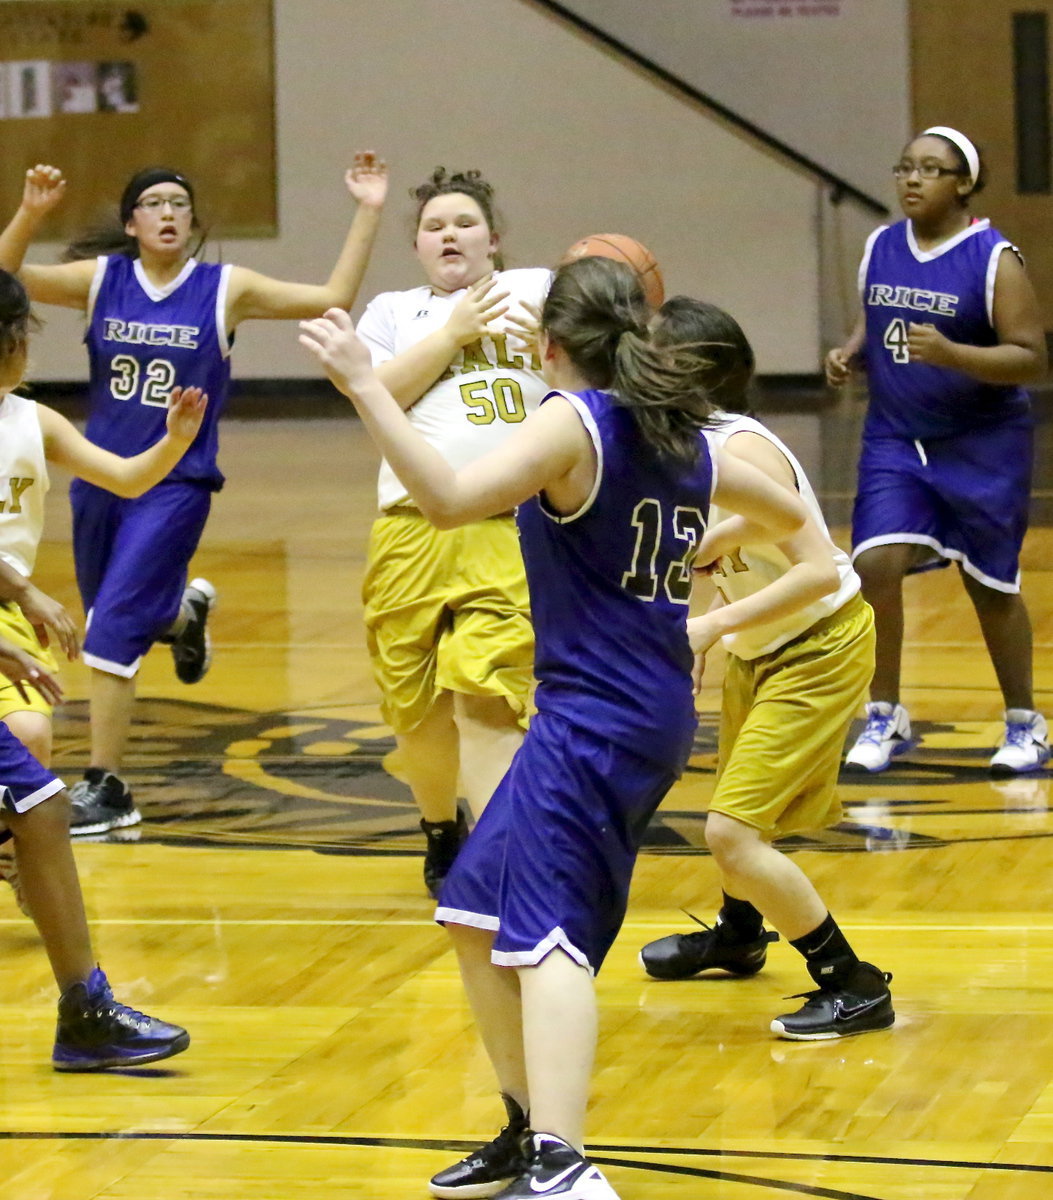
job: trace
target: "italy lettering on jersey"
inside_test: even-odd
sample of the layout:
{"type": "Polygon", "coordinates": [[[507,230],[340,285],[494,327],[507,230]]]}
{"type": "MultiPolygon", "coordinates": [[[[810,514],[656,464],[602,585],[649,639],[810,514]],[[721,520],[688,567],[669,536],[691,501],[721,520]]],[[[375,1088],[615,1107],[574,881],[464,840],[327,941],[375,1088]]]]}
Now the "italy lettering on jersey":
{"type": "Polygon", "coordinates": [[[49,487],[49,477],[36,403],[10,392],[0,400],[0,559],[24,576],[32,574],[38,546],[43,532],[46,493],[49,487]]]}
{"type": "Polygon", "coordinates": [[[690,675],[693,660],[686,631],[694,554],[708,523],[713,470],[708,447],[700,433],[700,455],[694,467],[677,466],[658,457],[643,441],[631,413],[602,391],[579,393],[556,392],[575,407],[596,448],[597,475],[590,497],[576,514],[559,515],[538,496],[519,507],[517,514],[536,638],[536,707],[679,772],[687,761],[696,722],[690,675]]]}
{"type": "MultiPolygon", "coordinates": [[[[546,390],[537,353],[529,351],[504,317],[495,322],[491,333],[461,349],[438,380],[406,411],[410,421],[456,470],[500,445],[539,403],[546,390]]],[[[359,323],[357,331],[369,347],[375,367],[397,356],[445,325],[465,290],[444,296],[425,286],[406,291],[383,293],[370,302],[359,323]]],[[[524,317],[523,302],[541,305],[552,275],[547,269],[516,269],[499,273],[496,287],[509,293],[508,303],[524,317]]],[[[378,487],[380,509],[407,502],[408,494],[386,462],[381,465],[378,487]]]]}
{"type": "Polygon", "coordinates": [[[1014,248],[987,220],[977,221],[930,252],[919,249],[909,219],[891,226],[878,228],[869,238],[860,268],[859,283],[866,323],[865,360],[870,396],[865,433],[872,436],[900,436],[920,440],[958,434],[1012,419],[1027,419],[1029,400],[1022,388],[987,384],[954,370],[910,361],[908,343],[910,323],[930,323],[953,342],[981,346],[998,344],[993,322],[995,278],[1001,253],[1014,248]]]}
{"type": "Polygon", "coordinates": [[[209,395],[205,418],[195,441],[169,478],[204,483],[213,488],[221,487],[224,478],[217,467],[218,423],[229,389],[231,343],[224,324],[230,267],[189,260],[177,278],[160,290],[151,283],[140,262],[123,255],[100,257],[89,300],[89,318],[86,334],[91,370],[89,417],[86,432],[89,440],[124,457],[139,453],[163,437],[170,396],[175,387],[199,387],[209,395]]]}
{"type": "MultiPolygon", "coordinates": [[[[819,621],[833,614],[861,589],[861,583],[848,555],[831,541],[819,502],[801,465],[786,445],[760,422],[750,417],[721,413],[719,421],[705,433],[711,444],[720,449],[736,434],[748,432],[768,440],[784,455],[794,474],[798,493],[815,525],[825,537],[839,576],[839,588],[804,608],[760,625],[738,631],[722,638],[725,649],[742,659],[751,660],[772,652],[808,630],[819,621]]],[[[711,580],[728,604],[750,596],[783,577],[792,565],[778,546],[766,543],[740,547],[722,559],[711,580]]],[[[714,525],[732,515],[713,505],[710,518],[714,525]]]]}

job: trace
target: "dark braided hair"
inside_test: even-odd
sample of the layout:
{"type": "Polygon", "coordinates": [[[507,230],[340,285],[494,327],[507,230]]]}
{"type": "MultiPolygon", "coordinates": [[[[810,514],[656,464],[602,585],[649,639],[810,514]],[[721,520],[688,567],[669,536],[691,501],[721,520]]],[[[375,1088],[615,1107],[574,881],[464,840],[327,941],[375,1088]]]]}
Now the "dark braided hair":
{"type": "Polygon", "coordinates": [[[698,459],[700,430],[712,424],[713,406],[700,376],[697,356],[682,354],[678,346],[656,346],[647,327],[650,310],[637,273],[630,265],[601,257],[585,257],[558,267],[542,310],[541,329],[563,350],[576,368],[591,386],[612,391],[614,402],[630,410],[643,439],[660,457],[690,466],[698,459]]]}
{"type": "MultiPolygon", "coordinates": [[[[418,186],[410,189],[410,195],[416,202],[414,230],[418,229],[424,208],[435,197],[448,194],[463,194],[474,200],[479,207],[491,234],[500,234],[494,206],[494,188],[483,176],[481,172],[476,169],[450,174],[441,166],[435,168],[430,177],[418,186]]],[[[503,256],[499,250],[493,255],[495,268],[504,269],[503,256]]]]}

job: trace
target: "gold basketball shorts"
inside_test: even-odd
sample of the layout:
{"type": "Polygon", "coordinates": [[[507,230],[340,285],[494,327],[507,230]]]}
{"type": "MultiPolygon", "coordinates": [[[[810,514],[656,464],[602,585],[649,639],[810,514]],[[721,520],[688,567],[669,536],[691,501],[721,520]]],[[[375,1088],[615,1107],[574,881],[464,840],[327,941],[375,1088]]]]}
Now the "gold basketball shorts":
{"type": "Polygon", "coordinates": [[[851,721],[865,700],[874,668],[875,642],[873,612],[858,593],[837,610],[785,645],[768,654],[748,661],[729,654],[724,678],[718,752],[717,781],[710,809],[751,825],[770,838],[827,827],[842,819],[836,788],[844,744],[851,721]]]}
{"type": "Polygon", "coordinates": [[[368,647],[376,680],[382,692],[382,713],[396,733],[408,732],[420,724],[440,691],[505,698],[525,727],[532,684],[534,638],[530,622],[527,586],[514,518],[504,515],[452,530],[437,530],[414,508],[398,508],[381,515],[372,526],[363,595],[368,647]]]}

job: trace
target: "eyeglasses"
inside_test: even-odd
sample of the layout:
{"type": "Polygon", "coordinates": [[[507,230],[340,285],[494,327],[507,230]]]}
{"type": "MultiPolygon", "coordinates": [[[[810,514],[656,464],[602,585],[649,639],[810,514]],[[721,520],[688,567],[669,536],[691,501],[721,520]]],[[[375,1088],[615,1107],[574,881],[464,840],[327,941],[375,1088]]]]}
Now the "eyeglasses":
{"type": "Polygon", "coordinates": [[[188,196],[158,196],[154,195],[137,202],[136,207],[150,212],[158,211],[167,204],[175,212],[183,212],[189,210],[192,206],[192,202],[188,196]]]}
{"type": "Polygon", "coordinates": [[[903,180],[916,172],[920,178],[930,180],[938,178],[944,175],[960,175],[964,172],[959,168],[947,168],[934,163],[917,164],[902,162],[892,167],[892,174],[898,180],[903,180]]]}

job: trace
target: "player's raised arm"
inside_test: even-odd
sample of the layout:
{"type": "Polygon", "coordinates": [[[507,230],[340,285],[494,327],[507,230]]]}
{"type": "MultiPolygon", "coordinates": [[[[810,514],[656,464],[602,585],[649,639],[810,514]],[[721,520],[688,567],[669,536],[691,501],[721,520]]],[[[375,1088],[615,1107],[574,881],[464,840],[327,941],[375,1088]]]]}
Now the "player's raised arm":
{"type": "Polygon", "coordinates": [[[387,193],[388,183],[388,165],[371,151],[356,153],[353,166],[346,172],[345,181],[349,192],[357,203],[357,210],[339,257],[327,281],[320,285],[279,280],[243,267],[233,267],[227,303],[227,327],[233,329],[243,320],[255,318],[301,319],[319,316],[332,306],[349,309],[354,302],[369,260],[387,193]]]}
{"type": "Polygon", "coordinates": [[[66,191],[66,182],[58,168],[44,164],[38,164],[27,171],[22,201],[19,208],[0,236],[0,267],[19,275],[32,300],[83,309],[86,305],[96,264],[91,260],[51,265],[23,264],[24,257],[42,221],[61,201],[66,191]]]}

